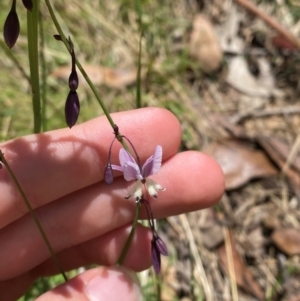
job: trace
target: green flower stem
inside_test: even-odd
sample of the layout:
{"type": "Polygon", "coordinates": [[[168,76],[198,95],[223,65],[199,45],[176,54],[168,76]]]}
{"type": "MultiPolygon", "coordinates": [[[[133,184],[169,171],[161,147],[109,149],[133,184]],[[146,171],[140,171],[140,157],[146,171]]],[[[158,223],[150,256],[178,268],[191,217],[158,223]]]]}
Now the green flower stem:
{"type": "Polygon", "coordinates": [[[141,30],[139,45],[138,63],[137,81],[136,94],[136,106],[137,108],[141,108],[142,107],[141,94],[141,65],[142,47],[142,38],[143,34],[141,30]]]}
{"type": "MultiPolygon", "coordinates": [[[[114,127],[115,124],[109,113],[109,112],[96,89],[96,88],[90,79],[80,63],[76,57],[76,64],[78,68],[87,82],[89,86],[93,92],[95,96],[103,111],[112,127],[114,127]]],[[[68,42],[59,24],[49,0],[45,0],[48,10],[51,16],[53,22],[63,42],[68,50],[69,51],[70,51],[70,47],[68,42]]]]}
{"type": "Polygon", "coordinates": [[[123,262],[130,246],[132,241],[133,237],[138,221],[139,213],[140,215],[141,202],[138,202],[136,206],[135,216],[134,219],[133,223],[132,228],[128,237],[125,244],[121,254],[117,262],[118,265],[122,265],[123,262]]]}
{"type": "MultiPolygon", "coordinates": [[[[101,98],[94,85],[88,76],[80,63],[76,57],[76,64],[95,96],[102,109],[108,120],[113,129],[115,124],[111,117],[109,112],[101,98]]],[[[140,210],[140,205],[138,202],[136,210],[134,222],[129,236],[122,251],[121,255],[117,263],[117,264],[121,265],[126,255],[131,243],[136,227],[140,210]]],[[[70,46],[68,41],[62,30],[56,17],[53,9],[49,0],[45,0],[48,10],[51,16],[53,22],[59,35],[65,46],[70,53],[70,46]]],[[[125,149],[129,151],[128,146],[122,137],[120,132],[118,136],[118,141],[122,144],[125,149]]]]}
{"type": "Polygon", "coordinates": [[[27,26],[28,48],[29,59],[30,71],[31,82],[32,94],[32,99],[34,118],[34,133],[39,133],[41,130],[41,108],[40,97],[39,74],[39,68],[38,45],[38,26],[39,4],[39,0],[33,0],[33,6],[32,11],[27,10],[27,26]]]}
{"type": "MultiPolygon", "coordinates": [[[[93,92],[104,113],[106,116],[112,128],[114,128],[115,124],[107,108],[101,98],[96,88],[92,82],[82,66],[76,57],[76,64],[89,86],[93,92]]],[[[59,35],[65,46],[68,50],[70,53],[70,46],[68,41],[62,30],[56,17],[53,9],[49,0],[45,0],[47,7],[53,22],[59,35]]],[[[118,138],[118,140],[123,146],[126,150],[130,150],[129,149],[126,143],[123,139],[121,133],[119,133],[118,138]]]]}
{"type": "Polygon", "coordinates": [[[0,160],[4,165],[7,169],[13,181],[20,193],[25,203],[41,234],[43,239],[44,240],[49,251],[58,269],[66,282],[68,279],[64,271],[61,266],[57,257],[51,245],[43,228],[39,220],[37,215],[33,209],[29,201],[20,185],[13,172],[5,158],[4,155],[0,149],[0,160]]]}
{"type": "Polygon", "coordinates": [[[137,108],[141,108],[142,107],[141,94],[141,66],[142,46],[143,29],[142,20],[142,12],[140,0],[135,0],[134,2],[135,10],[137,17],[138,26],[140,31],[139,47],[138,58],[138,64],[137,77],[136,96],[136,106],[137,108]]]}
{"type": "Polygon", "coordinates": [[[45,55],[45,38],[44,33],[43,18],[41,13],[39,13],[39,33],[41,49],[40,51],[41,71],[41,92],[42,112],[41,110],[42,118],[42,131],[46,131],[47,129],[47,120],[46,115],[47,103],[47,92],[46,88],[47,80],[47,69],[45,55]]]}

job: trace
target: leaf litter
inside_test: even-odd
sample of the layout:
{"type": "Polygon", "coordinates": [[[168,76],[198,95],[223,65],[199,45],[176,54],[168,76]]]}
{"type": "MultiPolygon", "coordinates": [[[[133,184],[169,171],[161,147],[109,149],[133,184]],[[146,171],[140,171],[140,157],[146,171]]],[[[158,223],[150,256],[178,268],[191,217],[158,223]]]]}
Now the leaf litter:
{"type": "Polygon", "coordinates": [[[300,164],[298,136],[300,127],[300,107],[297,103],[300,90],[296,81],[299,55],[290,33],[300,35],[300,29],[292,15],[294,7],[286,5],[278,6],[266,1],[251,1],[252,5],[259,9],[259,15],[249,11],[245,1],[215,1],[205,1],[201,10],[190,19],[191,31],[188,47],[194,64],[193,72],[189,74],[185,88],[179,79],[172,79],[173,87],[182,87],[173,91],[172,96],[184,105],[190,116],[189,122],[179,114],[184,133],[181,147],[201,149],[216,159],[223,169],[226,183],[226,191],[220,203],[214,207],[185,215],[193,234],[186,243],[186,229],[181,218],[173,217],[167,219],[168,223],[160,229],[167,234],[168,244],[176,255],[177,260],[169,266],[165,263],[165,276],[162,288],[163,300],[173,300],[175,295],[180,300],[193,300],[202,295],[204,300],[295,300],[299,299],[300,257],[299,251],[300,231],[300,164]],[[214,45],[210,50],[204,49],[213,42],[200,46],[206,41],[204,37],[198,38],[197,34],[207,29],[205,24],[195,32],[201,22],[207,22],[211,37],[221,50],[214,61],[214,45]],[[195,243],[202,262],[197,262],[197,255],[191,250],[191,240],[195,243]],[[292,21],[287,29],[282,13],[292,21]],[[200,76],[197,72],[198,68],[204,72],[200,76]],[[212,56],[201,53],[203,49],[212,56]],[[222,52],[222,64],[218,63],[222,52]],[[193,288],[188,284],[194,281],[193,288]],[[272,23],[270,18],[278,21],[272,23]]]}

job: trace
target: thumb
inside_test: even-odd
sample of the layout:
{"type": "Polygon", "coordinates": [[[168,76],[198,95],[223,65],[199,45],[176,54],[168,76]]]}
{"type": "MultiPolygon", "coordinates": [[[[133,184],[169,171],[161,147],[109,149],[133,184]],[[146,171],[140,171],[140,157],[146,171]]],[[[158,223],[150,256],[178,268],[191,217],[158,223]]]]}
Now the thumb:
{"type": "Polygon", "coordinates": [[[80,301],[113,301],[117,300],[128,301],[142,301],[143,299],[139,282],[137,277],[134,272],[123,267],[99,267],[87,271],[46,293],[39,297],[36,301],[63,301],[67,300],[80,301]]]}

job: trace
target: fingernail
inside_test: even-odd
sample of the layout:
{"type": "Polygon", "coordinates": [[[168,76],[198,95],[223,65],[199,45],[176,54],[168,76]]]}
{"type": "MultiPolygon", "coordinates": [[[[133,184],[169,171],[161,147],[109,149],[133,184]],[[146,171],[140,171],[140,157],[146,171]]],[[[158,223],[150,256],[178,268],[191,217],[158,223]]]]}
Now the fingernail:
{"type": "Polygon", "coordinates": [[[142,301],[143,299],[139,281],[135,273],[123,267],[104,267],[86,284],[86,293],[90,301],[121,301],[142,301]]]}

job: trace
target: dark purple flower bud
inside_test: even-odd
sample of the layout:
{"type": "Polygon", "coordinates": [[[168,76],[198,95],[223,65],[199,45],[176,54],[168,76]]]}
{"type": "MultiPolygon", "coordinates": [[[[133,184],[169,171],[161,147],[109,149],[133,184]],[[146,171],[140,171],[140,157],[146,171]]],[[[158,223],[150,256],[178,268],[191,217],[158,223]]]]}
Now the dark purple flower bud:
{"type": "Polygon", "coordinates": [[[161,266],[161,260],[160,255],[168,256],[168,251],[166,246],[162,239],[160,238],[153,227],[151,227],[153,232],[153,237],[151,241],[151,248],[152,262],[154,269],[157,274],[159,274],[161,266]]]}
{"type": "Polygon", "coordinates": [[[24,5],[26,9],[31,11],[33,7],[33,5],[32,0],[22,0],[23,4],[24,5]]]}
{"type": "Polygon", "coordinates": [[[157,249],[161,255],[168,256],[168,252],[167,247],[165,243],[163,241],[156,233],[156,232],[152,234],[154,235],[153,239],[156,245],[157,249]]]}
{"type": "Polygon", "coordinates": [[[65,106],[65,116],[66,122],[69,127],[70,128],[74,126],[78,118],[80,110],[80,105],[78,96],[76,91],[70,91],[67,98],[65,106]]]}
{"type": "Polygon", "coordinates": [[[113,128],[115,136],[116,138],[119,134],[119,127],[115,124],[114,123],[113,128]]]}
{"type": "Polygon", "coordinates": [[[60,35],[58,34],[53,35],[54,38],[59,41],[62,41],[62,39],[60,35]]]}
{"type": "Polygon", "coordinates": [[[105,183],[109,185],[113,183],[114,178],[113,175],[113,171],[110,163],[109,162],[105,168],[104,177],[105,183]]]}
{"type": "Polygon", "coordinates": [[[151,244],[151,248],[152,264],[154,269],[157,275],[158,273],[159,275],[161,268],[161,262],[160,253],[154,240],[152,238],[151,244]]]}
{"type": "Polygon", "coordinates": [[[18,38],[20,31],[20,26],[18,16],[16,12],[16,0],[13,0],[12,6],[10,11],[5,21],[4,26],[3,32],[5,41],[8,47],[11,48],[14,46],[18,38]]]}
{"type": "Polygon", "coordinates": [[[75,69],[74,67],[74,69],[71,73],[69,77],[69,87],[71,91],[76,91],[76,90],[78,87],[79,81],[77,73],[75,69]]]}

